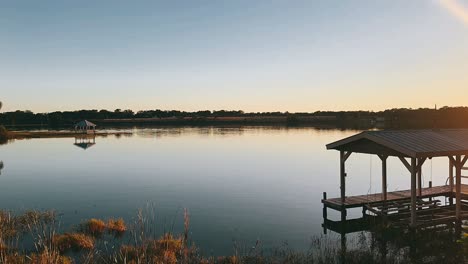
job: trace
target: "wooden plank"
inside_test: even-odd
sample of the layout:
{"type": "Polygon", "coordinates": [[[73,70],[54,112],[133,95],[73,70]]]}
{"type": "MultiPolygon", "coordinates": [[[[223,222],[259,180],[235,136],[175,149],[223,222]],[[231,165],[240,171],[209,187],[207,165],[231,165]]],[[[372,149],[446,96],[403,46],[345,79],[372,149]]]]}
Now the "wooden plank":
{"type": "MultiPolygon", "coordinates": [[[[392,204],[381,203],[373,204],[371,206],[379,209],[385,207],[406,207],[410,205],[410,201],[409,200],[405,200],[401,202],[390,203],[392,204]]],[[[418,207],[419,205],[421,206],[434,205],[441,203],[440,202],[439,200],[427,201],[419,200],[417,203],[418,207]]]]}
{"type": "MultiPolygon", "coordinates": [[[[418,219],[419,219],[423,216],[432,216],[437,214],[433,212],[441,211],[440,210],[438,207],[432,207],[428,208],[422,208],[423,211],[419,211],[418,214],[418,219]],[[427,214],[429,213],[434,213],[432,214],[427,214]]],[[[391,216],[396,215],[400,217],[405,215],[409,215],[411,213],[408,208],[408,210],[403,211],[401,210],[397,212],[399,213],[389,214],[389,216],[391,216]]]]}
{"type": "MultiPolygon", "coordinates": [[[[331,198],[321,201],[331,208],[336,209],[345,206],[346,208],[359,207],[368,204],[378,203],[383,201],[381,192],[375,194],[363,195],[351,196],[345,197],[344,202],[339,198],[331,198]]],[[[441,196],[447,196],[455,194],[455,187],[451,190],[450,186],[435,186],[431,188],[422,188],[422,194],[420,198],[425,198],[441,196]]],[[[387,201],[390,202],[399,201],[407,199],[411,197],[411,193],[410,190],[405,190],[401,191],[387,192],[387,201]]],[[[468,185],[461,185],[461,194],[468,198],[468,185]]]]}
{"type": "MultiPolygon", "coordinates": [[[[409,200],[405,200],[400,203],[396,203],[388,204],[381,203],[372,205],[365,205],[366,209],[378,215],[386,214],[389,213],[394,212],[398,212],[404,210],[409,210],[410,208],[411,203],[409,200]]],[[[424,209],[425,213],[426,212],[431,209],[437,209],[440,204],[440,200],[428,201],[418,200],[417,203],[416,208],[420,209],[424,209]]]]}

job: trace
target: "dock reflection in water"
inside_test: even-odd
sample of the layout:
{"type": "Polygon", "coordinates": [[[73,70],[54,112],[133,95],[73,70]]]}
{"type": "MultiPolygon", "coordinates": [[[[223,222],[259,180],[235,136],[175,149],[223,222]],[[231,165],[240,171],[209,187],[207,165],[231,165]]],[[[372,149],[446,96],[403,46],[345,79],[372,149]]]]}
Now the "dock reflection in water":
{"type": "Polygon", "coordinates": [[[95,139],[95,135],[82,135],[84,136],[75,137],[75,141],[74,145],[85,150],[95,145],[96,144],[95,139]]]}
{"type": "MultiPolygon", "coordinates": [[[[441,217],[439,221],[428,221],[428,224],[416,228],[412,228],[400,220],[401,215],[378,216],[364,213],[361,218],[349,219],[343,221],[327,219],[325,213],[322,225],[324,234],[326,234],[330,231],[339,234],[341,238],[341,263],[348,263],[348,258],[352,258],[356,251],[356,235],[366,234],[371,245],[364,245],[358,241],[358,247],[367,246],[379,257],[382,263],[386,263],[390,260],[403,259],[409,259],[413,263],[427,263],[421,260],[427,259],[429,263],[434,263],[438,260],[443,261],[440,263],[463,263],[465,256],[467,227],[460,222],[448,217],[443,222],[441,217]]],[[[433,214],[440,214],[453,215],[456,210],[455,205],[448,204],[437,208],[438,210],[433,214]]],[[[390,263],[401,263],[397,261],[394,262],[390,261],[390,263]]],[[[462,209],[466,210],[465,205],[462,209]]]]}

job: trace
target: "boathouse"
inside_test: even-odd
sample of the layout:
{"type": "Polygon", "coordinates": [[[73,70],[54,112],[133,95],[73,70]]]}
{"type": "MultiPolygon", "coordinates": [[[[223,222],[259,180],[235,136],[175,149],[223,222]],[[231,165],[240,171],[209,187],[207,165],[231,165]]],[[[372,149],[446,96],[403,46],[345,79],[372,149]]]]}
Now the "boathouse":
{"type": "Polygon", "coordinates": [[[96,126],[97,125],[87,120],[84,120],[79,122],[74,125],[75,132],[90,133],[95,133],[96,126]]]}
{"type": "Polygon", "coordinates": [[[423,226],[429,224],[436,224],[443,221],[451,221],[460,223],[462,219],[468,219],[468,203],[464,203],[468,198],[468,185],[462,184],[461,178],[468,178],[462,175],[462,171],[468,169],[465,165],[468,158],[468,129],[435,129],[433,130],[419,130],[365,131],[347,138],[326,145],[327,149],[339,151],[340,197],[327,199],[325,192],[322,202],[324,206],[324,217],[326,221],[327,208],[340,211],[342,223],[346,221],[347,209],[362,207],[363,215],[367,213],[387,218],[391,216],[406,223],[411,227],[423,226]],[[360,153],[376,155],[381,159],[382,192],[368,195],[346,196],[346,180],[353,180],[352,174],[348,177],[346,170],[346,162],[352,153],[360,153]],[[426,160],[434,158],[447,158],[447,185],[422,188],[421,169],[426,160]],[[402,164],[408,171],[409,190],[391,192],[387,192],[387,158],[395,158],[400,160],[402,164]],[[445,206],[435,198],[444,197],[446,201],[445,206]]]}

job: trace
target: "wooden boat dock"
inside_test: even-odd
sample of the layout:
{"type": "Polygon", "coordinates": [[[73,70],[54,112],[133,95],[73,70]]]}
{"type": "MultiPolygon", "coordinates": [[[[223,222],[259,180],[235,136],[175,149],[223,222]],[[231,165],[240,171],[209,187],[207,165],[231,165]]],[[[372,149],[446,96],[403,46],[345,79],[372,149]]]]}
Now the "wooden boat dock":
{"type": "Polygon", "coordinates": [[[462,183],[462,178],[468,178],[462,175],[462,171],[468,169],[465,165],[468,159],[468,129],[433,129],[431,130],[411,130],[365,131],[350,137],[328,144],[327,149],[339,150],[340,157],[339,176],[340,182],[340,197],[334,198],[327,198],[326,191],[322,200],[323,208],[324,223],[329,222],[327,218],[327,208],[333,209],[341,212],[341,222],[345,223],[347,216],[347,209],[352,208],[362,207],[364,216],[367,212],[371,216],[381,216],[385,219],[396,219],[400,224],[404,219],[411,229],[420,226],[440,223],[446,220],[460,223],[464,219],[468,219],[468,185],[462,183]],[[369,154],[378,156],[382,163],[382,193],[349,196],[346,195],[346,180],[348,176],[346,170],[346,163],[349,157],[355,153],[369,154]],[[432,182],[428,188],[422,188],[422,167],[428,159],[446,157],[448,161],[448,174],[443,179],[447,179],[445,186],[432,186],[432,182]],[[409,173],[408,181],[411,187],[407,190],[387,192],[387,158],[398,158],[409,173]],[[438,199],[440,196],[445,200],[444,204],[438,199]]]}

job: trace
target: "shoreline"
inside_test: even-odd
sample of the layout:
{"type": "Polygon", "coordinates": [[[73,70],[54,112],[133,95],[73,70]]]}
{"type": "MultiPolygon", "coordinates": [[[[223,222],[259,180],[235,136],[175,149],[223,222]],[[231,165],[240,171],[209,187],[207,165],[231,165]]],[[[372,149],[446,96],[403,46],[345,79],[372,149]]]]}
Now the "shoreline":
{"type": "Polygon", "coordinates": [[[79,133],[72,131],[8,131],[8,139],[10,140],[14,139],[19,140],[23,139],[42,138],[62,138],[85,137],[104,137],[112,135],[130,135],[133,133],[131,132],[120,131],[116,132],[97,131],[91,134],[79,133]]]}

